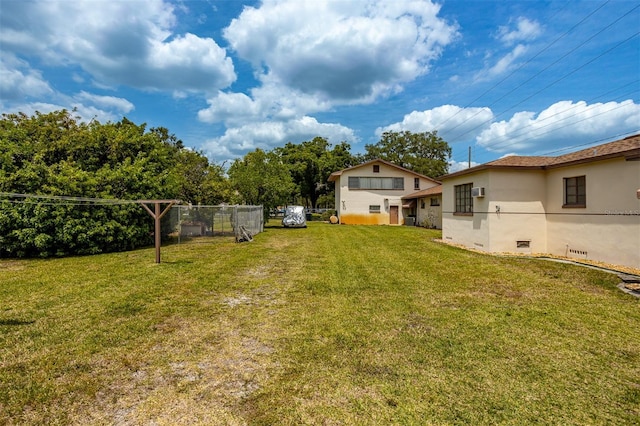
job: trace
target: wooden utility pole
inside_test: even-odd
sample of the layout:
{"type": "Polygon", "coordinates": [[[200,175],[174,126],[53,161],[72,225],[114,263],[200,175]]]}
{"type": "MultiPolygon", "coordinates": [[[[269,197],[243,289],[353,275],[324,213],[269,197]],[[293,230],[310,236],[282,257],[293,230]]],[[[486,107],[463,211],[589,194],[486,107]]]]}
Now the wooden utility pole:
{"type": "Polygon", "coordinates": [[[160,263],[161,230],[161,219],[170,209],[174,204],[180,203],[180,200],[137,200],[154,219],[155,221],[155,229],[154,233],[155,241],[156,263],[160,263]],[[152,204],[155,206],[153,212],[146,204],[152,204]],[[167,206],[161,212],[161,204],[167,204],[167,206]]]}

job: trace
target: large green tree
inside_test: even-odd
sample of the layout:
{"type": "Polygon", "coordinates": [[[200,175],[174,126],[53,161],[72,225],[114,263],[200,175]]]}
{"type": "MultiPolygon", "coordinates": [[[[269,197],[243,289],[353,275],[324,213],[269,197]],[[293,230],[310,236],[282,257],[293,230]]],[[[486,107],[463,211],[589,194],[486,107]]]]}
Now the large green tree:
{"type": "Polygon", "coordinates": [[[175,163],[171,171],[173,183],[177,188],[177,199],[194,204],[209,205],[216,205],[225,202],[230,202],[233,198],[233,192],[229,181],[225,176],[225,171],[223,167],[219,165],[211,164],[205,156],[199,153],[188,150],[180,150],[175,157],[175,163]]]}
{"type": "Polygon", "coordinates": [[[312,208],[316,208],[319,197],[329,193],[334,189],[327,184],[327,179],[332,172],[345,168],[354,164],[354,158],[350,152],[350,147],[348,143],[342,142],[331,149],[331,144],[324,138],[316,137],[310,141],[305,141],[299,144],[288,143],[283,147],[276,150],[288,166],[298,195],[310,202],[312,208]]]}
{"type": "Polygon", "coordinates": [[[287,166],[283,162],[280,156],[272,151],[265,152],[262,148],[248,153],[242,159],[236,159],[229,168],[228,173],[231,184],[241,197],[243,202],[253,205],[263,205],[264,211],[267,217],[270,210],[286,203],[294,188],[293,182],[287,166]]]}
{"type": "Polygon", "coordinates": [[[366,153],[363,160],[371,160],[379,158],[416,172],[434,178],[448,173],[448,162],[452,151],[447,142],[437,135],[437,131],[418,133],[413,133],[409,131],[387,132],[382,134],[380,141],[372,145],[365,145],[366,153]]]}
{"type": "MultiPolygon", "coordinates": [[[[82,122],[66,110],[30,116],[23,114],[4,114],[0,120],[0,192],[11,193],[126,200],[149,199],[181,199],[186,202],[201,203],[216,203],[230,190],[225,187],[223,171],[220,167],[210,165],[204,156],[183,147],[182,142],[163,128],[146,129],[144,124],[138,125],[125,118],[116,123],[82,122]]],[[[145,211],[137,204],[109,205],[74,205],[56,200],[48,201],[2,197],[0,201],[0,256],[41,256],[94,253],[123,250],[150,244],[153,224],[145,211]]]]}

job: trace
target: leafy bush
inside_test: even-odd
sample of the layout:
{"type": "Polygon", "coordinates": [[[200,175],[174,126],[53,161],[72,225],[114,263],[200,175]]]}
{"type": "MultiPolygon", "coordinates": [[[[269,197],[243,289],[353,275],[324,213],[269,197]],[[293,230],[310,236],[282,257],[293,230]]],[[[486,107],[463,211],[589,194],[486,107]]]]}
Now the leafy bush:
{"type": "MultiPolygon", "coordinates": [[[[229,191],[222,168],[211,164],[202,154],[184,148],[181,142],[163,128],[153,128],[147,132],[145,125],[136,125],[125,118],[116,123],[81,123],[65,110],[29,117],[24,114],[4,114],[0,122],[0,192],[129,200],[146,199],[180,199],[186,202],[215,204],[224,200],[229,191]]],[[[120,251],[152,244],[153,221],[139,204],[102,205],[74,205],[58,200],[19,199],[4,197],[0,202],[0,257],[42,257],[120,251]]]]}
{"type": "Polygon", "coordinates": [[[321,220],[324,221],[329,221],[331,216],[334,215],[336,215],[338,213],[334,210],[328,210],[324,212],[323,212],[321,216],[321,220]]]}

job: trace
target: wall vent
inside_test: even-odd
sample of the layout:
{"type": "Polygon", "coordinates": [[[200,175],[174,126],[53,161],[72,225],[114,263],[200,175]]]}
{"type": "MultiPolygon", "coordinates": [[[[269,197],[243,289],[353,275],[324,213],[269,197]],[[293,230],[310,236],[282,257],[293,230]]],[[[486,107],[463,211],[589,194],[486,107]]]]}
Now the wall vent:
{"type": "Polygon", "coordinates": [[[516,242],[516,247],[520,249],[523,248],[530,248],[530,245],[531,241],[529,240],[521,240],[516,242]]]}
{"type": "Polygon", "coordinates": [[[574,249],[569,248],[568,252],[571,254],[581,256],[587,257],[588,253],[587,251],[574,249]]]}

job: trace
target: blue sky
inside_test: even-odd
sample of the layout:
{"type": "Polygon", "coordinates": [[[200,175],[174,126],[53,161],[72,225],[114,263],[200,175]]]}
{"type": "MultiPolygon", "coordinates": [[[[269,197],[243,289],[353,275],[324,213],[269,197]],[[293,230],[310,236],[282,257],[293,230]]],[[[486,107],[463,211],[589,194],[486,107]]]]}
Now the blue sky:
{"type": "Polygon", "coordinates": [[[448,1],[284,0],[243,2],[230,0],[190,1],[61,1],[0,0],[0,111],[4,113],[74,109],[84,120],[116,121],[124,117],[150,127],[165,126],[188,146],[206,153],[214,163],[227,162],[257,148],[268,149],[321,136],[333,143],[349,141],[353,152],[363,152],[365,144],[376,143],[386,130],[437,131],[453,148],[451,171],[467,166],[469,146],[474,165],[508,155],[556,155],[640,132],[640,4],[636,1],[448,1]]]}

